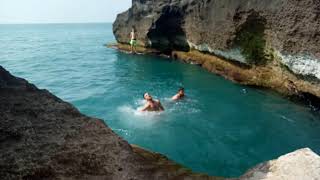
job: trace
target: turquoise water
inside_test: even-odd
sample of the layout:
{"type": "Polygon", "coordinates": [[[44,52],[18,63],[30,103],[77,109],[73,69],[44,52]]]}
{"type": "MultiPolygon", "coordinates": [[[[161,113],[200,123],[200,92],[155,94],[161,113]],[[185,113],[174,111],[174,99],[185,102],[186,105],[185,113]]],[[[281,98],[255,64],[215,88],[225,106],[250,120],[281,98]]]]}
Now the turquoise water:
{"type": "Polygon", "coordinates": [[[320,154],[320,116],[311,112],[308,107],[291,102],[270,91],[260,90],[234,84],[198,67],[154,56],[136,56],[123,53],[104,47],[105,43],[114,42],[111,24],[57,24],[55,25],[0,25],[0,64],[9,70],[15,75],[24,77],[41,88],[46,88],[61,98],[72,103],[85,114],[103,119],[113,130],[131,143],[165,154],[170,158],[196,171],[221,176],[238,176],[256,164],[303,147],[309,147],[320,154]],[[162,113],[140,113],[135,110],[143,103],[142,96],[146,90],[161,100],[167,110],[162,113]],[[187,95],[187,99],[176,103],[170,102],[169,97],[173,95],[179,86],[185,86],[187,95]]]}

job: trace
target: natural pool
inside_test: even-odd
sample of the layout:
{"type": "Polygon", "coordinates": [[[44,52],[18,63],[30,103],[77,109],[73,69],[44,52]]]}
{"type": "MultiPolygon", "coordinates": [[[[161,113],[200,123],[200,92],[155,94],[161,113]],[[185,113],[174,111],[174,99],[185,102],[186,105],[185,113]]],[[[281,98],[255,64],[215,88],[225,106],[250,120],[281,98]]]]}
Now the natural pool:
{"type": "Polygon", "coordinates": [[[256,89],[238,85],[224,79],[195,66],[153,56],[143,56],[131,55],[105,48],[103,44],[114,41],[111,24],[56,24],[54,25],[0,25],[0,64],[9,70],[15,75],[24,77],[41,88],[46,88],[63,99],[72,103],[85,114],[103,119],[113,130],[131,143],[159,152],[180,163],[196,171],[219,176],[237,176],[256,164],[303,147],[308,147],[320,154],[320,115],[310,111],[308,107],[294,103],[270,91],[256,89]],[[142,96],[146,90],[161,100],[167,110],[160,114],[146,114],[138,113],[135,109],[143,103],[142,96]],[[185,86],[188,98],[175,104],[168,98],[173,95],[179,86],[185,86]]]}

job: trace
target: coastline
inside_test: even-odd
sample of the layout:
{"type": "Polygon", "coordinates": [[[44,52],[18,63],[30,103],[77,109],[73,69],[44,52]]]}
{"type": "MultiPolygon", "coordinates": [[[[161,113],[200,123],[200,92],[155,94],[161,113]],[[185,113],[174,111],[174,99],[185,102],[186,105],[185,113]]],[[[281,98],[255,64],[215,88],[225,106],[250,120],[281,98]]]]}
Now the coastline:
{"type": "Polygon", "coordinates": [[[282,177],[289,179],[307,179],[320,176],[318,169],[320,162],[320,157],[309,149],[303,149],[284,155],[277,159],[259,164],[237,178],[214,177],[199,173],[194,173],[190,170],[160,154],[130,144],[112,131],[104,121],[84,115],[72,105],[55,96],[48,91],[39,89],[25,80],[14,76],[0,66],[0,114],[3,118],[0,122],[1,145],[6,148],[1,148],[0,167],[0,178],[5,179],[142,179],[160,179],[187,179],[212,180],[235,179],[243,180],[260,178],[271,179],[282,177]],[[308,174],[303,170],[308,169],[308,174]]]}
{"type": "MultiPolygon", "coordinates": [[[[193,49],[187,52],[173,50],[170,55],[165,55],[155,49],[138,46],[136,51],[141,54],[151,54],[168,57],[185,63],[198,65],[210,72],[223,77],[226,79],[238,84],[260,88],[270,89],[294,101],[303,103],[310,106],[317,111],[320,107],[320,85],[311,81],[307,81],[292,72],[276,59],[264,65],[251,66],[237,61],[226,60],[226,59],[210,54],[201,52],[193,49]]],[[[108,44],[105,46],[125,52],[130,52],[130,47],[128,44],[118,43],[108,44]]]]}

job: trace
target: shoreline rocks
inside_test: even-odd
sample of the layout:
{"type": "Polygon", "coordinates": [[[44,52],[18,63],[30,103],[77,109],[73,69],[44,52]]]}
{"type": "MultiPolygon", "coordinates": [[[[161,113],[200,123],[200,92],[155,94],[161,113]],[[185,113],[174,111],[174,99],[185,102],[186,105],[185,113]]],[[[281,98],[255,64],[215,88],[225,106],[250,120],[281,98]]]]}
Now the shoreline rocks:
{"type": "Polygon", "coordinates": [[[320,33],[320,2],[311,0],[302,1],[292,0],[264,0],[260,1],[250,0],[233,0],[229,1],[213,0],[198,1],[194,0],[181,1],[177,0],[145,1],[133,0],[131,9],[118,15],[113,25],[113,30],[119,49],[127,49],[124,45],[129,43],[129,34],[133,25],[137,30],[138,44],[145,49],[154,49],[159,54],[163,53],[184,61],[200,64],[210,71],[242,84],[271,88],[285,95],[293,95],[304,99],[310,95],[314,98],[320,98],[320,33]],[[230,69],[229,63],[241,66],[245,64],[250,68],[240,69],[234,66],[230,69]],[[225,61],[217,66],[216,62],[217,57],[225,61]],[[252,77],[243,77],[249,70],[252,77]],[[206,61],[202,60],[205,55],[206,61]]]}
{"type": "MultiPolygon", "coordinates": [[[[188,52],[174,50],[169,57],[187,63],[197,65],[213,73],[239,84],[263,88],[269,88],[289,98],[294,101],[301,102],[309,106],[315,111],[319,111],[320,105],[320,85],[316,82],[310,82],[292,73],[285,67],[275,60],[272,64],[270,64],[263,66],[251,66],[247,64],[236,61],[227,60],[223,58],[209,54],[204,53],[197,50],[191,50],[188,52]]],[[[138,53],[161,55],[161,52],[156,49],[142,47],[137,48],[138,53]]],[[[130,51],[129,45],[119,43],[117,44],[108,45],[109,48],[112,48],[127,52],[130,51]]]]}

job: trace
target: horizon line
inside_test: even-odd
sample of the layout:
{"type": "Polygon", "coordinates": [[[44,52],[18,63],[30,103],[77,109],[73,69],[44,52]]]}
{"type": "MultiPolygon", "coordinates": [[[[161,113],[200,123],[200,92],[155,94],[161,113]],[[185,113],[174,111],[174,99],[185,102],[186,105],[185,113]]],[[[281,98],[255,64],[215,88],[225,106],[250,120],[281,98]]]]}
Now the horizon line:
{"type": "Polygon", "coordinates": [[[0,22],[0,25],[28,25],[28,24],[32,25],[36,25],[40,24],[38,25],[44,24],[42,25],[49,24],[99,24],[112,23],[114,22],[104,22],[100,21],[94,22],[94,21],[92,22],[4,22],[0,22]]]}

